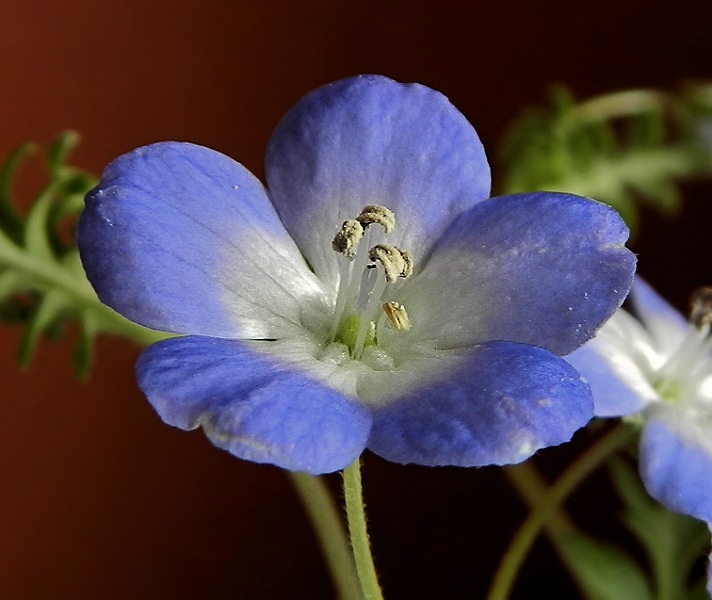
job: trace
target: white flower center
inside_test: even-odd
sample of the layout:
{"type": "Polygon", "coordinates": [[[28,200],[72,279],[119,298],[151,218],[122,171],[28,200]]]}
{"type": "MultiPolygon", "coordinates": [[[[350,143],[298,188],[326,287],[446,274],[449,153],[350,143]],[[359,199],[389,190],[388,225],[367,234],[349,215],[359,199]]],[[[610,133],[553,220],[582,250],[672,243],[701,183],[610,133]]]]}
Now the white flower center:
{"type": "Polygon", "coordinates": [[[341,255],[339,287],[325,352],[327,355],[338,351],[338,347],[346,346],[351,359],[362,360],[378,370],[393,368],[392,360],[379,346],[379,337],[385,326],[401,334],[407,334],[411,324],[405,306],[387,298],[395,283],[410,276],[413,271],[412,256],[406,251],[381,241],[382,237],[395,229],[395,217],[392,211],[382,206],[368,204],[356,218],[344,222],[334,238],[332,248],[341,255]]]}
{"type": "Polygon", "coordinates": [[[655,371],[652,383],[662,399],[669,403],[677,403],[685,399],[692,400],[712,400],[712,317],[712,288],[702,288],[693,294],[689,330],[679,345],[655,371]]]}

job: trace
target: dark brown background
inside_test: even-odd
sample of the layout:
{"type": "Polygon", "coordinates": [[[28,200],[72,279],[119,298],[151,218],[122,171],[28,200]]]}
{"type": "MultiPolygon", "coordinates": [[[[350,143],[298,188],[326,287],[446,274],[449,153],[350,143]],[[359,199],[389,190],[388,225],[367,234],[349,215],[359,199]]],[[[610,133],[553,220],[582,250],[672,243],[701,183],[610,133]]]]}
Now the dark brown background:
{"type": "MultiPolygon", "coordinates": [[[[220,149],[261,175],[262,153],[272,128],[286,109],[306,91],[330,80],[362,72],[378,72],[406,81],[420,81],[443,91],[474,122],[491,154],[506,125],[522,106],[540,100],[548,83],[564,81],[581,97],[632,86],[672,87],[683,78],[712,76],[709,2],[656,0],[551,2],[473,1],[467,3],[358,0],[241,2],[32,0],[22,3],[4,1],[0,10],[0,154],[26,139],[45,143],[65,127],[79,130],[85,139],[75,155],[78,164],[97,173],[113,157],[138,145],[162,139],[186,139],[220,149]]],[[[330,598],[331,590],[316,547],[287,479],[276,469],[241,462],[211,447],[199,433],[188,434],[164,427],[134,387],[133,363],[139,350],[121,341],[105,339],[98,345],[96,366],[88,383],[78,383],[70,372],[70,335],[58,344],[44,344],[30,369],[21,373],[14,364],[19,331],[7,325],[0,329],[0,598],[13,600],[94,599],[171,599],[330,598]]],[[[478,598],[522,511],[497,470],[422,469],[392,465],[368,456],[365,475],[375,551],[389,598],[478,598]]],[[[641,271],[679,305],[693,286],[710,283],[709,184],[685,187],[688,203],[684,219],[669,226],[656,217],[646,218],[639,250],[641,271]]],[[[543,544],[524,574],[519,598],[548,593],[568,598],[574,592],[543,544]]],[[[555,470],[575,448],[543,452],[539,460],[555,470]]],[[[605,531],[610,515],[591,523],[605,531]]]]}

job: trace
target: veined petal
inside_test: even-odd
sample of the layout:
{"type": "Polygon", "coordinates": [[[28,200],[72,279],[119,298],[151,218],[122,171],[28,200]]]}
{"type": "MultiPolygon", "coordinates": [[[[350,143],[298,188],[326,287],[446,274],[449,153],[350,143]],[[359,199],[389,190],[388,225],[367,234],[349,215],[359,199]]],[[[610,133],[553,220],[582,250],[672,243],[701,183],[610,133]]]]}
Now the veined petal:
{"type": "Polygon", "coordinates": [[[133,321],[155,329],[223,337],[275,338],[300,321],[302,310],[324,301],[322,290],[275,213],[261,183],[242,166],[220,153],[193,144],[166,142],[140,148],[113,161],[104,172],[100,184],[87,197],[87,204],[78,224],[77,242],[87,275],[102,301],[133,321]]]}
{"type": "Polygon", "coordinates": [[[650,383],[650,377],[656,362],[652,342],[640,323],[620,308],[601,328],[594,338],[575,351],[564,358],[580,372],[590,385],[593,394],[595,415],[601,417],[613,417],[637,413],[650,403],[660,401],[660,397],[650,383]]]}
{"type": "Polygon", "coordinates": [[[683,316],[647,284],[639,275],[635,280],[631,292],[631,297],[634,309],[654,339],[656,347],[663,353],[668,354],[678,348],[689,329],[687,321],[683,316]]]}
{"type": "Polygon", "coordinates": [[[396,215],[396,227],[387,242],[409,251],[417,263],[456,215],[489,195],[490,172],[481,142],[469,122],[442,94],[419,84],[402,84],[381,76],[361,76],[335,82],[309,93],[290,110],[277,127],[267,149],[266,176],[273,201],[285,225],[321,280],[334,281],[337,272],[336,255],[331,249],[331,242],[342,222],[356,217],[365,205],[378,204],[390,208],[396,215]]]}
{"type": "Polygon", "coordinates": [[[629,231],[616,212],[606,205],[576,196],[556,193],[532,193],[490,199],[475,206],[457,219],[444,235],[421,273],[407,281],[395,299],[405,305],[409,313],[414,338],[431,339],[441,348],[470,346],[488,340],[504,339],[541,346],[559,355],[568,354],[589,339],[595,331],[622,303],[631,285],[635,268],[635,257],[624,245],[629,231]]]}
{"type": "Polygon", "coordinates": [[[662,407],[652,413],[644,429],[641,441],[640,464],[641,476],[648,492],[669,509],[707,521],[712,521],[712,442],[709,437],[712,430],[712,418],[709,413],[704,416],[672,407],[662,407]]]}
{"type": "Polygon", "coordinates": [[[372,451],[390,461],[435,466],[451,465],[466,466],[500,465],[521,462],[541,448],[567,442],[576,430],[586,424],[592,415],[592,401],[589,388],[569,364],[544,349],[511,342],[490,342],[471,349],[456,368],[448,371],[446,378],[412,390],[404,396],[379,407],[373,407],[374,423],[368,446],[372,451]]]}
{"type": "Polygon", "coordinates": [[[137,367],[138,384],[165,423],[184,429],[193,429],[201,425],[212,443],[243,459],[276,465],[289,470],[317,474],[335,471],[349,465],[364,450],[371,425],[371,414],[361,404],[283,364],[277,366],[272,358],[253,351],[243,342],[190,336],[165,340],[148,348],[140,357],[137,367]]]}

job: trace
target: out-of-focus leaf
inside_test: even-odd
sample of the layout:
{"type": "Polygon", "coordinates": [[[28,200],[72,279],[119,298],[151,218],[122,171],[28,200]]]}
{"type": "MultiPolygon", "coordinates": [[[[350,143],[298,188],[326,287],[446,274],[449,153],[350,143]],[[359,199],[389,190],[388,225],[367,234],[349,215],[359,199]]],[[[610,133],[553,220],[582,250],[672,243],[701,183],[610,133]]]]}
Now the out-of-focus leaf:
{"type": "Polygon", "coordinates": [[[511,193],[544,190],[573,193],[605,202],[617,208],[633,231],[637,228],[640,201],[665,214],[672,215],[678,211],[680,200],[676,187],[681,180],[712,174],[712,88],[688,86],[680,94],[669,94],[647,90],[632,90],[601,96],[577,104],[569,91],[560,87],[553,89],[549,106],[525,110],[505,137],[500,155],[505,167],[501,193],[511,193]]]}
{"type": "Polygon", "coordinates": [[[562,536],[561,541],[566,553],[568,565],[572,573],[591,600],[653,600],[650,588],[641,567],[630,557],[614,545],[596,540],[584,534],[571,533],[562,536]]]}

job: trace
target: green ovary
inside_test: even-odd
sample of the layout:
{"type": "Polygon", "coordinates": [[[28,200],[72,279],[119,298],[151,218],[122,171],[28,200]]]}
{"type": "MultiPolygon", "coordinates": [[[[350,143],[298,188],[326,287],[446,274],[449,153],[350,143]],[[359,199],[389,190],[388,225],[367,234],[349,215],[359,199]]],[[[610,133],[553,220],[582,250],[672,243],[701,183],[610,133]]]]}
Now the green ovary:
{"type": "MultiPolygon", "coordinates": [[[[344,344],[348,348],[350,353],[353,353],[362,319],[359,315],[355,314],[345,315],[341,322],[335,336],[335,341],[344,344]]],[[[375,326],[371,322],[371,326],[366,334],[364,347],[376,345],[375,326]]]]}
{"type": "Polygon", "coordinates": [[[667,379],[662,379],[654,384],[653,386],[660,396],[663,401],[670,404],[677,404],[682,398],[683,389],[679,382],[667,379]]]}

